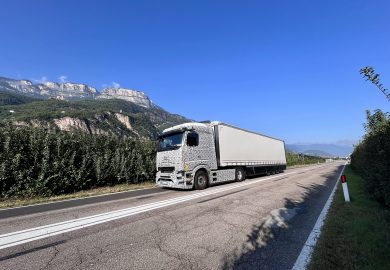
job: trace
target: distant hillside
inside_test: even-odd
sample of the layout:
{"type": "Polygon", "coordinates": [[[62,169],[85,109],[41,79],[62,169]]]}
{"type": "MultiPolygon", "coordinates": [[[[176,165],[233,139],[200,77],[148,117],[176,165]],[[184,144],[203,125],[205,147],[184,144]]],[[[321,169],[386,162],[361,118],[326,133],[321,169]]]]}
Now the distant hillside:
{"type": "Polygon", "coordinates": [[[286,147],[289,150],[296,153],[301,153],[314,155],[318,156],[329,157],[337,157],[335,156],[344,157],[349,156],[352,152],[354,147],[350,146],[346,146],[333,144],[287,144],[286,147]]]}
{"type": "Polygon", "coordinates": [[[175,125],[191,121],[182,116],[170,113],[159,107],[155,106],[148,108],[143,107],[128,101],[118,99],[98,100],[65,101],[57,100],[37,100],[20,98],[0,92],[0,97],[4,97],[3,102],[0,102],[0,122],[11,122],[15,125],[22,126],[32,126],[69,131],[74,130],[78,130],[89,133],[122,136],[137,138],[148,138],[155,139],[158,133],[164,129],[175,125]]]}
{"type": "Polygon", "coordinates": [[[312,156],[323,157],[331,157],[335,156],[324,151],[318,150],[307,150],[303,152],[303,154],[312,156]]]}
{"type": "Polygon", "coordinates": [[[16,105],[23,104],[31,102],[36,101],[36,99],[29,97],[23,96],[25,95],[20,95],[15,93],[5,92],[7,91],[1,92],[0,90],[0,106],[3,105],[16,105]]]}
{"type": "Polygon", "coordinates": [[[122,136],[137,138],[156,138],[158,133],[169,127],[191,121],[182,116],[169,113],[157,105],[152,103],[148,96],[143,92],[119,87],[108,87],[100,92],[94,87],[81,83],[59,82],[52,82],[34,83],[28,80],[19,80],[0,77],[0,122],[10,122],[18,126],[31,126],[68,131],[77,130],[93,134],[100,134],[122,136]]]}

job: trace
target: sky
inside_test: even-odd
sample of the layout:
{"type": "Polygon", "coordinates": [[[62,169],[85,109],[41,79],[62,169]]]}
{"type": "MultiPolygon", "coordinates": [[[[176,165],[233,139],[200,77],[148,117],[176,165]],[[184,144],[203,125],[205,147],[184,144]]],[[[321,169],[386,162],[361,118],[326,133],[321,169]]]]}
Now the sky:
{"type": "Polygon", "coordinates": [[[304,0],[284,1],[207,1],[203,0],[153,1],[81,1],[3,0],[1,4],[0,29],[0,76],[20,79],[79,82],[88,84],[100,89],[108,85],[117,86],[143,91],[157,104],[169,111],[197,121],[216,120],[283,139],[288,143],[329,143],[358,141],[364,133],[365,111],[377,109],[389,111],[390,104],[381,92],[359,74],[361,67],[373,66],[380,75],[385,87],[390,88],[390,1],[335,0],[321,1],[304,0]]]}

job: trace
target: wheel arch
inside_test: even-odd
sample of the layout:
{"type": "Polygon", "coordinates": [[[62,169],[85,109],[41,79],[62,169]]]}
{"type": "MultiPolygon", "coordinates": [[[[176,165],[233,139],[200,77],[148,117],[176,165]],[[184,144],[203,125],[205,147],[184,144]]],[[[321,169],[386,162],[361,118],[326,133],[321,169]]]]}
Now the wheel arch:
{"type": "Polygon", "coordinates": [[[210,184],[210,171],[211,171],[209,167],[206,165],[200,165],[196,166],[193,170],[193,176],[195,177],[196,174],[200,171],[204,171],[206,173],[207,177],[207,186],[211,185],[210,184]]]}

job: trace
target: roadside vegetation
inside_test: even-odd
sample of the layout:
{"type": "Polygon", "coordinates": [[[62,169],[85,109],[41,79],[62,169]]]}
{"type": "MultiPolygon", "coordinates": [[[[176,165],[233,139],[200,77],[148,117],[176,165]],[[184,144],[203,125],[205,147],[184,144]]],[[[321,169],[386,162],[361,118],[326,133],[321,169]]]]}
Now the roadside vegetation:
{"type": "Polygon", "coordinates": [[[287,166],[294,166],[301,165],[314,164],[321,163],[325,162],[325,159],[320,157],[306,155],[293,153],[291,152],[287,152],[286,155],[287,162],[287,166]]]}
{"type": "Polygon", "coordinates": [[[367,192],[373,197],[388,207],[390,207],[390,115],[377,109],[373,115],[367,110],[367,124],[365,124],[366,133],[362,141],[356,146],[351,158],[351,164],[354,170],[360,174],[363,178],[367,192]]]}
{"type": "MultiPolygon", "coordinates": [[[[335,198],[323,227],[322,232],[308,269],[390,269],[390,262],[389,258],[390,250],[390,130],[390,114],[379,110],[373,112],[367,111],[367,122],[364,126],[366,132],[363,138],[355,148],[351,156],[351,165],[346,168],[345,172],[347,176],[351,202],[345,203],[341,187],[338,188],[335,198]]],[[[360,72],[366,79],[374,84],[390,102],[390,93],[381,83],[379,77],[372,67],[364,67],[360,72]]]]}
{"type": "Polygon", "coordinates": [[[136,184],[154,179],[155,169],[155,143],[149,140],[137,140],[112,136],[93,135],[79,132],[69,132],[49,131],[39,128],[32,128],[28,127],[18,128],[11,125],[0,125],[0,200],[40,197],[49,197],[58,195],[69,194],[84,190],[127,183],[136,184]]]}
{"type": "MultiPolygon", "coordinates": [[[[364,126],[366,132],[361,142],[356,146],[352,155],[351,156],[351,162],[352,168],[362,176],[364,180],[366,190],[371,196],[388,207],[390,207],[390,113],[379,110],[375,110],[373,113],[368,110],[366,112],[367,118],[367,122],[364,126]]],[[[390,102],[390,92],[382,84],[380,80],[380,75],[375,72],[374,68],[368,66],[360,70],[360,74],[362,75],[384,94],[388,101],[390,102]]]]}
{"type": "Polygon", "coordinates": [[[390,250],[390,209],[381,204],[370,196],[366,191],[365,186],[365,181],[348,165],[345,171],[348,181],[348,185],[351,197],[351,203],[345,203],[341,186],[338,187],[334,200],[330,209],[308,269],[316,270],[321,269],[390,269],[390,262],[389,258],[390,250]]]}

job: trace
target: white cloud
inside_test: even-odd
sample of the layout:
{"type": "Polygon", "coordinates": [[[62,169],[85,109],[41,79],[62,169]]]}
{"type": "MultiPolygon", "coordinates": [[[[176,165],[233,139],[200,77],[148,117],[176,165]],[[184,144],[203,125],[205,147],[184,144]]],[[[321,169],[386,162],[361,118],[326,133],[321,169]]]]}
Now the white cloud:
{"type": "Polygon", "coordinates": [[[45,76],[43,76],[39,79],[33,79],[33,81],[40,83],[44,83],[48,81],[48,78],[45,76]]]}
{"type": "Polygon", "coordinates": [[[120,84],[116,82],[112,82],[109,84],[102,84],[102,87],[105,88],[120,88],[120,84]]]}
{"type": "Polygon", "coordinates": [[[67,80],[67,76],[63,75],[61,75],[61,77],[60,75],[58,79],[60,80],[60,82],[65,83],[67,80]]]}

